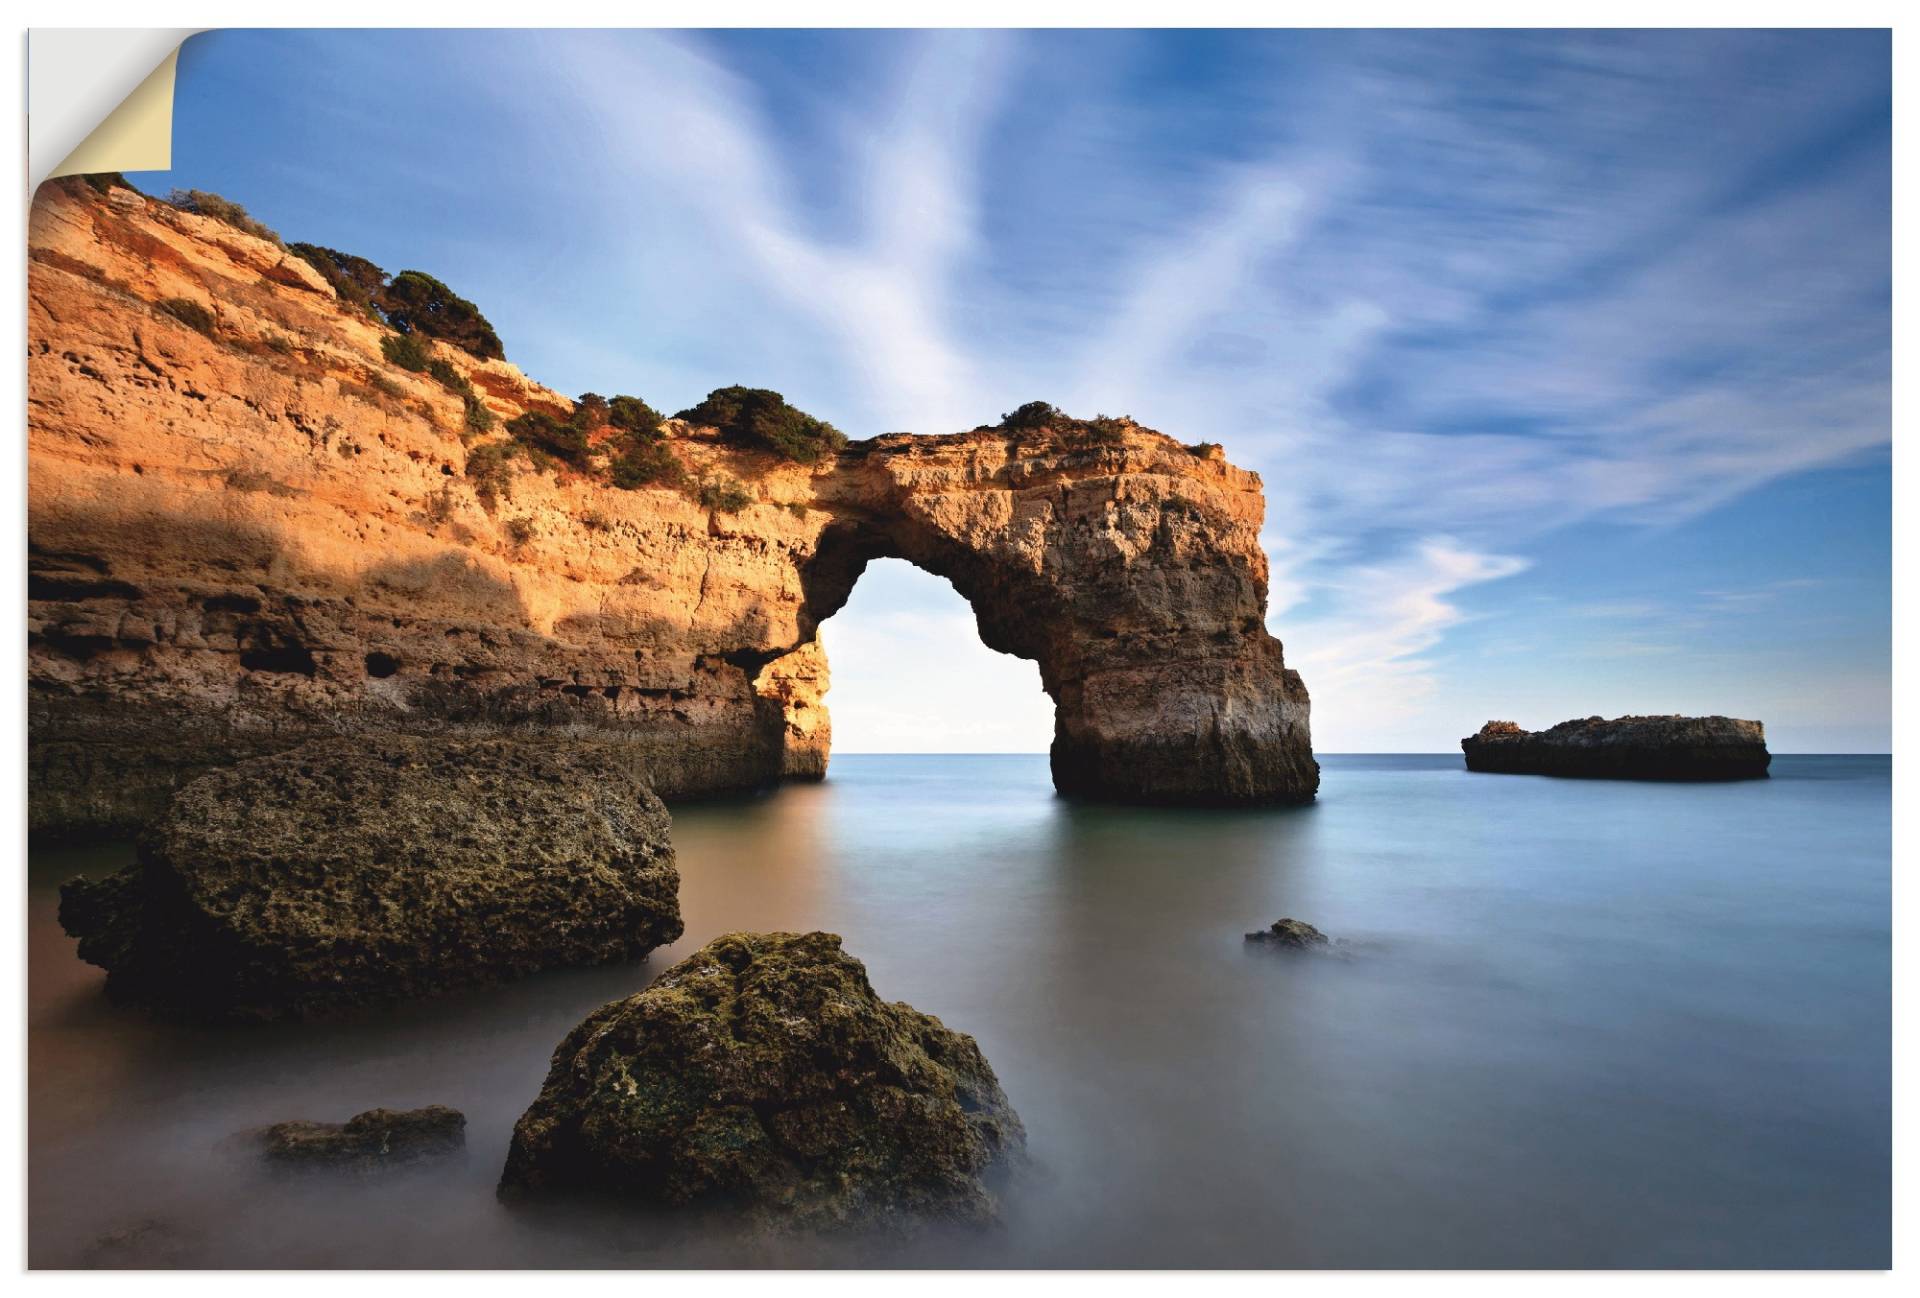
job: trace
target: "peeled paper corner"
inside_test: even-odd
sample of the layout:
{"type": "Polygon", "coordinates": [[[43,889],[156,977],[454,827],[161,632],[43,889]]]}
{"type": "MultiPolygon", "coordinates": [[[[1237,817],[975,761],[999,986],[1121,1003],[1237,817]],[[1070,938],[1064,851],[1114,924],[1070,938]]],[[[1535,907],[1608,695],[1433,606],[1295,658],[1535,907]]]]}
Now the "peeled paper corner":
{"type": "Polygon", "coordinates": [[[56,177],[103,172],[167,170],[171,167],[174,88],[180,45],[190,31],[173,29],[121,30],[37,29],[29,37],[29,148],[34,184],[56,177]]]}

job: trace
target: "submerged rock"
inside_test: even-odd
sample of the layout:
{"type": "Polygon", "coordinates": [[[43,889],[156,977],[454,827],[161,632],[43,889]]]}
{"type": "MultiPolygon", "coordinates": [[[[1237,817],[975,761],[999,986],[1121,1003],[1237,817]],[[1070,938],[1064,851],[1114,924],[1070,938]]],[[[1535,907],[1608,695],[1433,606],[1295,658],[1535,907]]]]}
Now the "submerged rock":
{"type": "Polygon", "coordinates": [[[1246,941],[1266,943],[1298,949],[1328,945],[1329,940],[1323,933],[1310,924],[1291,918],[1283,918],[1274,922],[1268,929],[1246,934],[1246,941]]]}
{"type": "Polygon", "coordinates": [[[518,1122],[501,1183],[502,1196],[569,1189],[609,1193],[661,1205],[707,1206],[740,1211],[764,1225],[815,1228],[902,1226],[930,1217],[978,1223],[995,1219],[999,1204],[987,1181],[1024,1151],[1024,1129],[973,1039],[904,1003],[887,1003],[874,994],[862,963],[844,953],[836,934],[726,934],[673,967],[642,993],[598,1009],[559,1045],[541,1094],[518,1122]]]}
{"type": "Polygon", "coordinates": [[[409,1162],[464,1149],[466,1117],[448,1106],[434,1105],[414,1110],[371,1109],[339,1124],[299,1120],[276,1124],[259,1133],[262,1148],[267,1159],[287,1164],[347,1166],[366,1169],[409,1162]]]}
{"type": "Polygon", "coordinates": [[[145,1218],[104,1232],[83,1250],[79,1265],[101,1269],[146,1269],[191,1267],[202,1264],[206,1242],[201,1233],[161,1218],[145,1218]]]}
{"type": "Polygon", "coordinates": [[[1530,732],[1509,721],[1489,721],[1478,733],[1461,741],[1469,771],[1539,774],[1575,777],[1687,781],[1737,780],[1767,777],[1770,762],[1762,722],[1717,716],[1692,717],[1672,716],[1628,716],[1607,720],[1597,717],[1567,721],[1541,732],[1530,732]]]}
{"type": "Polygon", "coordinates": [[[397,738],[323,741],[213,772],[183,788],[139,843],[139,863],[99,882],[79,878],[63,887],[60,917],[85,959],[107,969],[110,996],[210,1017],[303,1016],[515,977],[546,968],[639,958],[682,933],[668,815],[618,747],[492,740],[431,741],[397,738]]]}

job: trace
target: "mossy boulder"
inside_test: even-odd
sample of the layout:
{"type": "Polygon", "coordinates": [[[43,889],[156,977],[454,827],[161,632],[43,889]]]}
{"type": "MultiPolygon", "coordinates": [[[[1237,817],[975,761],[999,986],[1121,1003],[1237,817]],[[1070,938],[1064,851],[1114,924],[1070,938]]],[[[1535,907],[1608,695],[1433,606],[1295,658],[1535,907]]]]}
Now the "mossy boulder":
{"type": "Polygon", "coordinates": [[[503,1197],[550,1191],[599,1192],[654,1204],[735,1210],[768,1227],[814,1229],[907,1229],[933,1218],[986,1224],[999,1214],[993,1184],[1024,1152],[1024,1129],[974,1040],[906,1004],[882,1001],[836,934],[726,934],[673,967],[642,993],[602,1007],[577,1027],[557,1048],[545,1086],[516,1127],[501,1186],[503,1197]]]}
{"type": "Polygon", "coordinates": [[[496,740],[438,741],[394,737],[328,740],[216,770],[182,788],[140,840],[138,863],[102,881],[76,880],[63,887],[60,917],[85,959],[107,969],[109,996],[216,1019],[306,1016],[516,977],[546,968],[641,958],[682,933],[669,817],[622,746],[496,740]]]}

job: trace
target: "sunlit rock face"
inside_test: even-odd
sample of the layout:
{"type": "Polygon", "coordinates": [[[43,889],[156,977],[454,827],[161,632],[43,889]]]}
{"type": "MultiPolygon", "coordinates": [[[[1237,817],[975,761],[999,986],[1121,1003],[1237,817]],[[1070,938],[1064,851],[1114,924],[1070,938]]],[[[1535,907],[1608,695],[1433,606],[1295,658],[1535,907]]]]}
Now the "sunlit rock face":
{"type": "MultiPolygon", "coordinates": [[[[331,733],[577,731],[632,744],[663,797],[682,797],[823,776],[828,760],[827,665],[815,634],[872,558],[896,556],[947,578],[971,602],[988,646],[1035,660],[1056,707],[1054,781],[1068,795],[1182,803],[1299,801],[1315,792],[1306,691],[1263,626],[1266,584],[1260,479],[1219,455],[1131,424],[878,437],[806,466],[723,443],[714,431],[670,420],[667,442],[692,479],[737,480],[745,506],[709,509],[684,490],[614,488],[600,475],[525,466],[489,501],[467,474],[476,447],[458,394],[382,359],[382,330],[274,244],[131,193],[57,181],[40,190],[29,227],[31,821],[37,830],[122,832],[151,818],[173,787],[208,768],[331,733]],[[184,299],[208,312],[200,329],[168,307],[184,299]]],[[[533,409],[565,416],[573,403],[515,369],[436,346],[500,421],[533,409]]]]}

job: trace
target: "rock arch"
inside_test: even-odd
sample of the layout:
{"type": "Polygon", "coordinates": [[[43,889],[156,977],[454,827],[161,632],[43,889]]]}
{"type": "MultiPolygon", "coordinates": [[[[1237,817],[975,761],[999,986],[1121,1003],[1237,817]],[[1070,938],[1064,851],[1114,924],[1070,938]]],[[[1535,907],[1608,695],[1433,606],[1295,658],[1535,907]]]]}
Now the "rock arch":
{"type": "MultiPolygon", "coordinates": [[[[29,810],[35,830],[125,832],[154,814],[177,784],[210,767],[337,733],[520,734],[625,746],[668,799],[823,775],[828,762],[827,665],[815,635],[874,557],[896,556],[947,579],[970,603],[986,645],[1035,661],[1057,712],[1052,775],[1063,794],[1194,804],[1302,802],[1316,791],[1306,691],[1263,624],[1267,583],[1261,481],[1220,454],[1120,420],[1047,419],[944,436],[882,435],[809,464],[794,464],[676,420],[661,430],[689,485],[624,490],[576,463],[477,474],[463,396],[430,377],[387,364],[380,330],[317,280],[277,275],[282,249],[154,202],[104,204],[81,185],[42,187],[29,228],[29,810]],[[183,295],[218,307],[218,338],[155,306],[183,295]]],[[[573,405],[503,361],[445,355],[497,421],[573,405]]]]}
{"type": "Polygon", "coordinates": [[[813,656],[818,625],[844,605],[863,569],[876,558],[899,558],[948,580],[973,608],[981,640],[992,649],[1034,661],[1056,710],[1050,767],[1062,794],[1127,801],[1195,804],[1305,801],[1317,788],[1306,688],[1264,626],[1267,566],[1257,538],[1263,505],[1257,476],[1229,466],[1215,447],[1200,451],[1146,430],[1106,433],[985,430],[948,437],[888,436],[851,448],[816,492],[832,518],[798,566],[805,595],[797,623],[813,656]]]}

